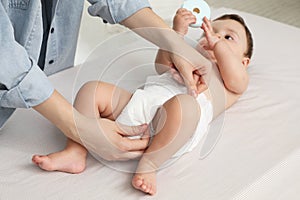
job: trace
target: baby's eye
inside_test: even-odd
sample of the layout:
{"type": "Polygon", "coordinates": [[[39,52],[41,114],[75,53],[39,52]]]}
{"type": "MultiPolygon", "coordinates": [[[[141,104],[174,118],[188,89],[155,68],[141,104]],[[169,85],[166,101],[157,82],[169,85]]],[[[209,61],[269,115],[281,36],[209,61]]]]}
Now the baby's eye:
{"type": "Polygon", "coordinates": [[[225,35],[224,39],[225,38],[227,40],[234,40],[232,39],[234,38],[229,35],[225,35]]]}

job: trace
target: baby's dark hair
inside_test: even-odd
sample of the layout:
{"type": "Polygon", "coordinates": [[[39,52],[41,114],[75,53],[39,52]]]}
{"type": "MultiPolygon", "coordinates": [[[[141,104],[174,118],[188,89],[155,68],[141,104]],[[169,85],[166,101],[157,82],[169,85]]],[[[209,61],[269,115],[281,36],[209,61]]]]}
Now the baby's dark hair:
{"type": "Polygon", "coordinates": [[[222,15],[222,16],[215,19],[212,21],[223,20],[228,20],[226,19],[234,20],[240,23],[245,29],[247,41],[247,48],[248,46],[246,53],[245,51],[245,56],[249,58],[251,58],[253,53],[253,40],[252,35],[243,18],[240,16],[236,14],[224,14],[226,15],[222,15]]]}

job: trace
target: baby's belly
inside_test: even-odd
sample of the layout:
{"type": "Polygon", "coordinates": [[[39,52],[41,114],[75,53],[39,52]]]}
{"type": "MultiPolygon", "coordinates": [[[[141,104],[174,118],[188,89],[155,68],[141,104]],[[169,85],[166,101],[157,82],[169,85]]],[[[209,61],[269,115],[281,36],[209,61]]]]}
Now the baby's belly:
{"type": "Polygon", "coordinates": [[[208,88],[204,93],[211,102],[213,106],[214,114],[213,118],[217,117],[217,116],[223,112],[224,112],[227,107],[227,102],[228,104],[226,90],[223,83],[218,70],[215,66],[209,75],[208,88]]]}
{"type": "Polygon", "coordinates": [[[208,100],[211,101],[212,101],[212,98],[210,94],[209,89],[208,89],[203,92],[208,100]]]}
{"type": "Polygon", "coordinates": [[[223,84],[221,85],[215,86],[208,89],[203,92],[208,100],[212,103],[214,110],[214,118],[216,117],[230,107],[237,101],[240,96],[233,93],[232,93],[225,88],[223,84]],[[213,91],[219,91],[217,92],[210,92],[213,91]]]}

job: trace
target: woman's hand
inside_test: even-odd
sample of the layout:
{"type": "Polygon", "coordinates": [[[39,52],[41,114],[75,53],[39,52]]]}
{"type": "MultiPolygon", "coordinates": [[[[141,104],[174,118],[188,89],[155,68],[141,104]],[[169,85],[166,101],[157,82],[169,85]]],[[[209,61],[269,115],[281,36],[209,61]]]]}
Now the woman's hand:
{"type": "MultiPolygon", "coordinates": [[[[161,18],[156,15],[150,8],[145,8],[140,10],[120,23],[132,30],[136,33],[148,40],[162,49],[168,52],[164,63],[158,63],[161,64],[165,64],[174,66],[180,73],[188,90],[188,93],[196,98],[199,89],[197,85],[198,78],[194,80],[194,75],[199,76],[205,75],[211,70],[212,66],[211,62],[186,43],[175,31],[170,29],[161,18]]],[[[186,20],[179,18],[185,22],[183,33],[187,28],[189,23],[191,23],[195,20],[188,14],[185,16],[189,16],[186,20]]],[[[184,16],[184,12],[177,16],[184,16]]]]}
{"type": "MultiPolygon", "coordinates": [[[[203,77],[203,76],[197,74],[193,74],[193,79],[195,80],[196,90],[196,94],[191,94],[196,97],[196,96],[204,91],[208,88],[203,77]]],[[[185,83],[183,78],[177,70],[173,67],[170,70],[170,72],[174,80],[175,80],[180,84],[184,85],[185,83]]]]}
{"type": "Polygon", "coordinates": [[[202,80],[202,76],[210,71],[211,67],[211,62],[204,60],[200,59],[200,54],[196,55],[194,56],[196,57],[190,57],[191,61],[193,58],[194,62],[190,61],[183,57],[173,53],[170,53],[170,58],[173,65],[180,74],[188,90],[188,94],[194,96],[192,97],[197,97],[197,95],[204,91],[204,87],[205,83],[203,78],[202,80]],[[191,63],[193,63],[200,63],[197,65],[191,63]]]}
{"type": "Polygon", "coordinates": [[[95,156],[99,156],[98,158],[104,159],[110,161],[117,161],[133,159],[141,156],[148,145],[149,141],[148,126],[145,124],[138,126],[126,126],[104,118],[98,119],[87,118],[79,113],[77,113],[75,119],[80,140],[85,147],[95,156]],[[127,136],[133,136],[142,134],[145,133],[140,139],[131,139],[127,136]]]}
{"type": "MultiPolygon", "coordinates": [[[[155,62],[156,70],[160,74],[165,72],[169,70],[174,80],[175,80],[180,84],[186,85],[189,94],[195,97],[206,89],[208,89],[202,76],[210,70],[211,64],[208,60],[203,60],[206,62],[199,62],[200,68],[195,67],[182,56],[179,56],[173,53],[160,49],[157,54],[155,62]]],[[[194,56],[196,57],[200,57],[200,54],[194,56]]],[[[195,59],[196,62],[199,61],[195,59]]]]}
{"type": "Polygon", "coordinates": [[[34,109],[45,117],[63,132],[67,137],[84,146],[90,151],[102,158],[108,160],[126,160],[135,158],[141,156],[148,145],[149,139],[148,129],[147,125],[133,126],[132,127],[118,124],[111,120],[100,118],[89,118],[81,114],[73,108],[73,106],[62,96],[55,90],[51,96],[46,101],[34,107],[34,109]],[[144,136],[140,139],[129,139],[127,136],[139,135],[144,133],[144,136]]]}

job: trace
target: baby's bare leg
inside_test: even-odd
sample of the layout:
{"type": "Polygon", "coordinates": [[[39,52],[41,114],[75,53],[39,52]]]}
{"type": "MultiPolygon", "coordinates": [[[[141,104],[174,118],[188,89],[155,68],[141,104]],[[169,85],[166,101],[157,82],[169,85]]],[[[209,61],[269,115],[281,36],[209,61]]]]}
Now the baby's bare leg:
{"type": "MultiPolygon", "coordinates": [[[[74,102],[74,106],[79,112],[88,117],[94,117],[98,118],[100,117],[107,118],[113,120],[118,116],[131,97],[131,93],[128,92],[111,84],[101,82],[93,81],[85,84],[79,91],[74,102]]],[[[65,149],[61,151],[57,152],[47,155],[33,155],[32,161],[41,168],[48,171],[61,171],[71,173],[80,173],[85,169],[86,163],[87,149],[86,151],[85,147],[77,143],[72,140],[68,139],[65,149]]]]}
{"type": "Polygon", "coordinates": [[[132,180],[132,183],[135,188],[152,195],[156,193],[156,172],[160,166],[179,150],[190,138],[194,133],[197,127],[200,117],[200,109],[199,105],[193,97],[186,95],[179,95],[172,98],[165,103],[161,109],[159,109],[152,122],[152,124],[156,131],[156,134],[153,139],[152,142],[144,154],[140,161],[135,175],[132,180]]]}

